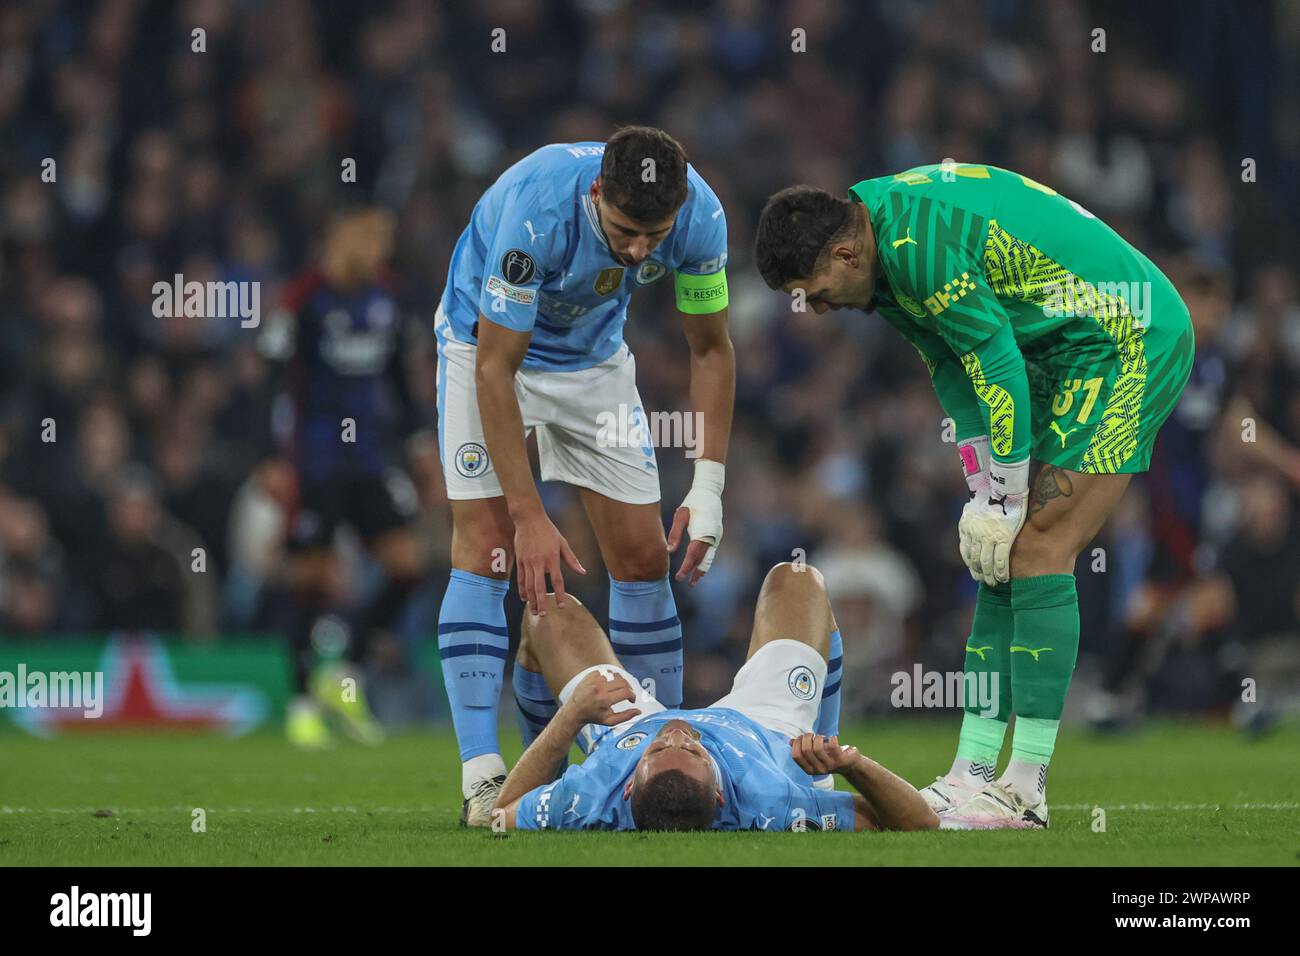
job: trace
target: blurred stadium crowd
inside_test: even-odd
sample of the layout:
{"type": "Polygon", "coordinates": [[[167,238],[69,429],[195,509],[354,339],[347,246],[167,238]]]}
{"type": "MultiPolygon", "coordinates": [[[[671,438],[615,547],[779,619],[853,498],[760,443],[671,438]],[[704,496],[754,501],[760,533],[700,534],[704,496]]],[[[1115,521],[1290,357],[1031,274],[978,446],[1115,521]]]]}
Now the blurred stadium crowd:
{"type": "MultiPolygon", "coordinates": [[[[284,508],[294,481],[275,444],[276,375],[237,318],[155,318],[152,283],[171,278],[260,281],[264,314],[284,284],[314,259],[324,218],[347,189],[398,214],[394,288],[405,320],[405,370],[421,421],[406,449],[432,568],[398,638],[373,644],[372,675],[393,689],[438,679],[413,661],[430,636],[447,571],[449,522],[435,443],[432,319],[451,249],[481,191],[510,163],[542,143],[605,138],[618,122],[649,122],[671,131],[725,203],[731,231],[731,313],[739,376],[723,548],[703,584],[679,598],[685,623],[687,704],[718,696],[743,656],[755,591],[771,563],[803,556],[825,571],[846,643],[846,714],[886,710],[895,670],[959,670],[975,590],[957,555],[955,525],[966,489],[923,366],[893,331],[863,315],[791,314],[788,300],[767,290],[749,263],[754,223],[768,193],[801,180],[838,191],[861,179],[948,157],[1014,168],[1080,201],[1163,266],[1186,296],[1197,327],[1198,364],[1152,467],[1079,567],[1084,627],[1079,705],[1102,723],[1121,723],[1132,710],[1228,710],[1245,675],[1295,695],[1300,641],[1300,381],[1300,8],[1283,3],[1142,3],[778,0],[636,4],[623,0],[345,3],[109,0],[93,3],[34,1],[0,9],[0,289],[0,633],[13,637],[144,627],[206,640],[234,632],[273,632],[283,585],[284,508]],[[342,158],[356,159],[357,184],[339,185],[342,158]],[[208,573],[191,573],[193,548],[206,548],[208,573]],[[206,53],[190,51],[194,26],[206,29],[206,53]],[[491,30],[505,29],[506,52],[491,52],[491,30]],[[57,159],[57,182],[41,181],[45,158],[57,159]],[[805,30],[807,53],[790,51],[794,29],[805,30]]],[[[627,330],[649,408],[688,408],[686,346],[662,283],[633,300],[627,330]]],[[[569,585],[603,617],[605,576],[576,495],[548,486],[543,500],[590,573],[569,585]]],[[[666,507],[682,499],[691,473],[679,450],[660,450],[666,507]]],[[[345,596],[356,603],[376,574],[353,549],[345,596]]],[[[410,718],[375,689],[370,698],[391,719],[410,718]]]]}

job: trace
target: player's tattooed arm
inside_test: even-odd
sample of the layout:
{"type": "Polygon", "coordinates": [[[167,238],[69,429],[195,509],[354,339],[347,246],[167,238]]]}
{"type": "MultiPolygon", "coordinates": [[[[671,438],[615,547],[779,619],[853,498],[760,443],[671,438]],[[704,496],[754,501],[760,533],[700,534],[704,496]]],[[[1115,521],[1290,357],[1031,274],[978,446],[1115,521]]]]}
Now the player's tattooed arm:
{"type": "Polygon", "coordinates": [[[1074,488],[1068,471],[1049,464],[1042,464],[1035,462],[1033,466],[1037,472],[1031,476],[1028,514],[1032,516],[1043,509],[1051,501],[1058,498],[1070,498],[1073,494],[1074,488]]]}

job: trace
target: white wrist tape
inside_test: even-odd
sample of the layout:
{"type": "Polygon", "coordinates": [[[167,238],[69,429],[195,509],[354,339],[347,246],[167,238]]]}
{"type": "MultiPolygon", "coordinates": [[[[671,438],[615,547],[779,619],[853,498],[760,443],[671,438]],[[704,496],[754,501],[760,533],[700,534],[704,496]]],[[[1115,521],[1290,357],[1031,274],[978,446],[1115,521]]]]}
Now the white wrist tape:
{"type": "Polygon", "coordinates": [[[711,491],[720,497],[725,486],[725,464],[702,458],[695,461],[694,477],[691,490],[711,491]]]}
{"type": "Polygon", "coordinates": [[[725,466],[718,462],[697,458],[692,486],[682,503],[689,511],[687,530],[692,541],[701,541],[709,545],[705,555],[697,566],[698,572],[705,573],[710,568],[723,535],[722,508],[721,496],[725,483],[725,466]]]}
{"type": "Polygon", "coordinates": [[[1024,495],[1028,490],[1029,459],[1016,463],[1009,463],[993,462],[990,467],[990,481],[993,490],[1005,495],[1024,495]]]}

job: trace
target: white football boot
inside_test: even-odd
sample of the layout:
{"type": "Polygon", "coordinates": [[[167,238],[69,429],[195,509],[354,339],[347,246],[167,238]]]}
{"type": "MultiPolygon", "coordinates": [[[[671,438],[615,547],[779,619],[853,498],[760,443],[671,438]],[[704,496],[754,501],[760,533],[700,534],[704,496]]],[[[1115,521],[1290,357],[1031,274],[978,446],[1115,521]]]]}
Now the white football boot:
{"type": "Polygon", "coordinates": [[[1049,814],[1044,794],[1033,803],[1027,801],[1011,783],[998,781],[990,784],[963,804],[941,815],[940,829],[976,830],[1011,829],[1047,829],[1049,821],[1049,814]]]}
{"type": "Polygon", "coordinates": [[[468,827],[488,827],[492,825],[493,819],[492,813],[498,796],[505,782],[505,776],[480,779],[473,786],[472,792],[464,801],[461,817],[461,825],[468,827]]]}
{"type": "Polygon", "coordinates": [[[507,769],[499,754],[487,754],[472,758],[462,765],[462,794],[464,799],[460,819],[461,826],[470,827],[490,827],[493,821],[492,813],[498,797],[506,779],[507,769]]]}
{"type": "Polygon", "coordinates": [[[960,806],[980,792],[979,788],[967,784],[959,780],[955,781],[946,776],[938,776],[934,783],[922,788],[919,792],[931,809],[937,814],[942,815],[960,806]]]}

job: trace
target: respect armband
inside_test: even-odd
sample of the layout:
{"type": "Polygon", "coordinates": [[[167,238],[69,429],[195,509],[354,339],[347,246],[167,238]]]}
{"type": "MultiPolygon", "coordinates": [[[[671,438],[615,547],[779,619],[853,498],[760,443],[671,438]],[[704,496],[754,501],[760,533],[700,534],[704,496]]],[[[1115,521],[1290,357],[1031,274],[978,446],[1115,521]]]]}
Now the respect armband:
{"type": "Polygon", "coordinates": [[[717,272],[706,275],[697,275],[679,272],[675,273],[676,307],[684,314],[712,314],[726,308],[729,302],[725,268],[717,272]]]}

